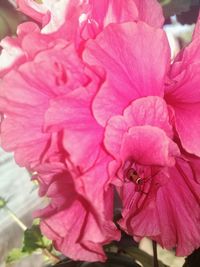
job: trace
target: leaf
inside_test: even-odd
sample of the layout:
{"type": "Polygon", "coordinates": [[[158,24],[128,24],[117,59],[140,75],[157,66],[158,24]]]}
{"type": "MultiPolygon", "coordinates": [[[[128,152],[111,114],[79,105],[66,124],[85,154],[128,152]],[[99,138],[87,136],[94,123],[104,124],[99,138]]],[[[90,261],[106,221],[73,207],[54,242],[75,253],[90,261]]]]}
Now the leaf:
{"type": "Polygon", "coordinates": [[[28,257],[28,253],[20,251],[22,250],[17,248],[16,248],[12,250],[11,250],[6,259],[6,263],[12,263],[20,260],[26,257],[27,255],[28,257]]]}
{"type": "Polygon", "coordinates": [[[51,241],[50,241],[42,235],[40,230],[39,225],[35,224],[34,223],[31,227],[24,232],[24,238],[22,252],[25,252],[30,254],[37,250],[38,249],[42,249],[46,248],[49,250],[51,247],[51,241]]]}

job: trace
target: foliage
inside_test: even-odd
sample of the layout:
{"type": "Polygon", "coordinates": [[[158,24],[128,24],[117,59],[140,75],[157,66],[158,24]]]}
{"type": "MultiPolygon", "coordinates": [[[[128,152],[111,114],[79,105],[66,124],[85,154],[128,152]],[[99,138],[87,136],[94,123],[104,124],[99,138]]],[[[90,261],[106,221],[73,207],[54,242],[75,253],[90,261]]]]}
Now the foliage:
{"type": "Polygon", "coordinates": [[[7,263],[11,263],[21,260],[29,255],[27,254],[29,253],[24,252],[19,248],[13,248],[15,249],[11,250],[7,257],[6,262],[7,263]]]}
{"type": "Polygon", "coordinates": [[[11,263],[17,261],[18,261],[31,254],[38,251],[39,250],[44,249],[50,252],[52,250],[52,246],[51,241],[50,241],[45,237],[42,235],[39,226],[38,221],[35,221],[32,226],[25,231],[24,234],[23,244],[21,248],[14,248],[8,255],[6,261],[7,263],[11,263]]]}
{"type": "Polygon", "coordinates": [[[50,242],[47,238],[42,235],[40,230],[39,225],[37,225],[33,224],[31,228],[26,230],[24,233],[24,239],[23,243],[22,252],[26,252],[30,254],[37,250],[38,249],[43,249],[47,248],[49,251],[51,248],[51,240],[50,242]]]}

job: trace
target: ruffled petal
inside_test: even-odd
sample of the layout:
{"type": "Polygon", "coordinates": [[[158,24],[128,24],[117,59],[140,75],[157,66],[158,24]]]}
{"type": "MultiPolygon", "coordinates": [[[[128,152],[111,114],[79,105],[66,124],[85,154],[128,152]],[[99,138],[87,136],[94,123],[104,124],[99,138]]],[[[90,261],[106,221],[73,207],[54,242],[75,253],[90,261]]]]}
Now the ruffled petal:
{"type": "Polygon", "coordinates": [[[85,88],[80,88],[67,95],[57,98],[51,102],[48,110],[45,117],[45,125],[49,132],[64,130],[63,139],[63,144],[66,150],[69,154],[73,163],[81,168],[81,170],[89,168],[93,165],[96,160],[97,156],[99,155],[103,138],[103,128],[98,125],[92,115],[91,110],[91,102],[93,98],[94,94],[85,88]]]}
{"type": "Polygon", "coordinates": [[[144,23],[140,22],[138,23],[127,23],[112,25],[108,26],[94,41],[92,40],[88,41],[84,55],[85,61],[92,65],[98,65],[105,69],[106,73],[106,81],[98,93],[94,101],[93,110],[96,118],[101,125],[105,125],[108,119],[114,115],[121,114],[127,105],[135,99],[146,96],[153,95],[163,96],[163,90],[164,78],[169,66],[170,56],[168,43],[164,32],[150,27],[144,23]],[[147,43],[151,44],[150,46],[146,46],[147,43]]]}
{"type": "MultiPolygon", "coordinates": [[[[144,97],[146,98],[141,98],[134,101],[125,110],[123,116],[115,116],[111,118],[108,122],[106,126],[104,143],[108,151],[116,158],[120,157],[120,151],[125,133],[127,132],[131,135],[130,131],[134,131],[134,128],[141,126],[151,126],[153,131],[155,131],[155,139],[159,134],[156,129],[158,129],[158,131],[163,130],[162,136],[163,140],[163,146],[165,141],[171,143],[168,138],[173,136],[171,127],[169,123],[169,116],[167,106],[165,102],[162,98],[158,97],[144,97]]],[[[151,130],[147,130],[147,128],[141,128],[142,129],[137,128],[139,132],[134,136],[140,139],[136,140],[141,142],[141,149],[142,149],[140,154],[144,153],[145,155],[149,154],[146,152],[153,153],[153,142],[150,150],[146,142],[151,137],[151,130]],[[145,131],[150,132],[149,138],[146,136],[147,140],[143,140],[145,131]],[[141,132],[141,137],[138,133],[141,132]],[[143,151],[147,149],[147,152],[143,151]]],[[[134,149],[135,144],[137,148],[137,142],[133,144],[130,144],[129,149],[127,146],[127,152],[131,147],[134,149]]],[[[152,142],[157,141],[154,139],[152,139],[152,142]]]]}
{"type": "Polygon", "coordinates": [[[124,135],[121,147],[121,153],[120,157],[125,160],[130,158],[136,162],[145,165],[169,166],[173,166],[175,162],[174,157],[179,155],[179,150],[176,144],[171,141],[166,135],[164,131],[158,128],[150,126],[137,126],[129,129],[128,133],[124,135]]]}
{"type": "Polygon", "coordinates": [[[175,126],[183,147],[190,153],[200,156],[200,141],[199,137],[200,127],[200,86],[199,88],[200,80],[199,73],[200,69],[200,65],[198,62],[197,64],[193,63],[186,68],[179,76],[175,77],[175,82],[167,91],[165,96],[167,103],[171,105],[174,111],[174,116],[175,126]]]}
{"type": "Polygon", "coordinates": [[[164,22],[164,18],[162,8],[160,4],[159,4],[157,0],[134,0],[135,3],[138,9],[139,17],[139,19],[137,19],[145,22],[151,26],[156,27],[162,27],[164,22]]]}
{"type": "MultiPolygon", "coordinates": [[[[44,179],[42,174],[39,178],[40,187],[44,188],[43,192],[51,199],[51,204],[44,209],[34,214],[42,219],[41,228],[43,233],[54,242],[55,247],[65,255],[74,259],[74,260],[95,261],[105,261],[106,259],[102,246],[114,240],[118,240],[120,237],[118,230],[112,221],[113,213],[113,188],[106,186],[107,182],[107,169],[106,169],[109,158],[104,154],[102,154],[94,168],[83,174],[81,176],[72,178],[67,170],[64,171],[60,174],[53,174],[53,178],[49,177],[49,173],[45,174],[44,179]]],[[[53,170],[59,170],[60,166],[56,165],[53,170]]],[[[42,166],[37,170],[42,171],[42,166]]]]}
{"type": "Polygon", "coordinates": [[[124,205],[123,218],[120,222],[120,224],[128,233],[133,235],[137,240],[142,238],[143,236],[147,236],[158,242],[162,246],[168,249],[176,248],[176,254],[179,256],[187,256],[200,246],[200,210],[199,206],[200,200],[200,184],[196,180],[193,174],[197,171],[195,169],[191,169],[187,161],[182,160],[178,160],[176,167],[168,168],[169,175],[168,179],[165,179],[165,183],[162,184],[162,179],[164,178],[164,174],[159,175],[152,180],[148,196],[141,192],[134,192],[134,185],[131,192],[131,185],[128,184],[124,186],[124,191],[122,196],[124,196],[124,205]]]}

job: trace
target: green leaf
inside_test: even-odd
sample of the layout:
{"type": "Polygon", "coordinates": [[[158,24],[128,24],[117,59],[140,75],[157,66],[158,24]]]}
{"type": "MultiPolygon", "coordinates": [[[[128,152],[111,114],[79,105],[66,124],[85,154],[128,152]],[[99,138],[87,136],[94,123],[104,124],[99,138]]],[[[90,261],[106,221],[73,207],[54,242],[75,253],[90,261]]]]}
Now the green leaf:
{"type": "Polygon", "coordinates": [[[28,253],[20,251],[22,250],[18,248],[14,248],[16,249],[11,250],[6,259],[6,263],[12,263],[20,260],[26,257],[27,255],[28,257],[28,253]]]}
{"type": "Polygon", "coordinates": [[[42,235],[40,230],[39,225],[33,224],[31,227],[24,232],[24,239],[22,251],[30,254],[37,250],[38,249],[43,249],[48,248],[46,249],[51,250],[51,241],[42,235]]]}

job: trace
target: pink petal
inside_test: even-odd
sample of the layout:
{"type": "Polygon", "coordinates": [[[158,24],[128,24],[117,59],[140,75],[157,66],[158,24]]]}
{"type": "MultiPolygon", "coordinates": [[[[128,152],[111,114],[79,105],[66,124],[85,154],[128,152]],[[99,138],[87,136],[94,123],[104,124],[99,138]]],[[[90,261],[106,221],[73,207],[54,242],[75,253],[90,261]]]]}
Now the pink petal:
{"type": "Polygon", "coordinates": [[[150,25],[150,26],[157,27],[162,27],[164,22],[164,18],[161,5],[159,4],[157,0],[134,0],[135,3],[138,9],[139,16],[139,20],[143,21],[150,25]]]}
{"type": "MultiPolygon", "coordinates": [[[[53,239],[55,248],[56,248],[65,255],[75,260],[92,261],[105,261],[106,258],[101,245],[96,244],[96,250],[92,250],[95,243],[95,238],[94,234],[91,241],[91,246],[87,248],[83,242],[83,244],[79,241],[79,236],[81,235],[82,227],[88,223],[89,223],[87,212],[84,206],[78,201],[76,201],[70,206],[50,216],[46,219],[42,219],[41,228],[42,232],[50,239],[53,239]],[[77,218],[77,213],[79,215],[77,218]]],[[[95,232],[99,231],[96,227],[95,232]]]]}
{"type": "Polygon", "coordinates": [[[51,102],[50,107],[46,114],[46,127],[51,131],[57,131],[64,128],[63,144],[66,150],[69,154],[73,163],[81,167],[81,169],[85,169],[89,168],[93,164],[97,157],[99,153],[103,137],[103,129],[98,125],[94,119],[90,109],[91,101],[93,97],[93,93],[91,93],[85,88],[80,88],[65,96],[60,97],[51,102]]]}
{"type": "Polygon", "coordinates": [[[53,179],[49,177],[40,177],[40,184],[44,187],[44,191],[51,200],[51,204],[46,208],[36,213],[36,215],[42,218],[41,230],[49,238],[53,240],[55,247],[65,255],[74,259],[75,260],[98,261],[105,261],[106,258],[102,246],[114,239],[119,239],[119,232],[112,222],[113,212],[113,205],[112,201],[113,197],[113,192],[112,188],[106,189],[105,186],[107,182],[107,171],[106,167],[109,159],[103,153],[94,168],[93,168],[81,176],[74,179],[72,179],[67,171],[55,176],[53,179]],[[48,185],[48,190],[46,189],[48,185]]]}
{"type": "Polygon", "coordinates": [[[195,179],[194,173],[197,174],[195,169],[192,170],[187,162],[179,159],[176,166],[168,169],[170,177],[162,185],[163,174],[152,181],[149,192],[147,196],[141,192],[134,192],[134,187],[128,184],[124,188],[123,197],[125,206],[123,213],[123,218],[120,222],[120,224],[128,233],[133,235],[136,239],[140,239],[144,236],[147,236],[155,240],[164,247],[168,249],[176,248],[176,254],[179,256],[187,256],[200,246],[200,226],[199,228],[200,212],[199,206],[200,200],[200,185],[195,179]],[[150,216],[152,220],[148,220],[150,216]]]}
{"type": "Polygon", "coordinates": [[[136,126],[142,126],[147,125],[157,127],[164,130],[166,134],[170,137],[172,137],[172,131],[171,127],[169,123],[169,117],[168,113],[167,106],[163,99],[159,97],[147,97],[134,100],[131,105],[126,108],[124,112],[124,116],[115,116],[110,119],[106,127],[104,143],[109,152],[115,157],[118,157],[120,152],[123,136],[128,130],[130,128],[136,126]]]}
{"type": "Polygon", "coordinates": [[[2,145],[6,150],[15,152],[15,157],[18,163],[29,168],[40,161],[44,160],[45,156],[49,156],[47,152],[51,145],[52,139],[52,134],[44,132],[44,117],[49,105],[50,100],[66,93],[89,82],[88,76],[83,71],[85,67],[75,52],[73,46],[67,46],[61,42],[61,43],[37,54],[32,60],[21,65],[17,70],[13,70],[4,76],[0,84],[0,110],[4,115],[1,127],[1,139],[2,145]]]}
{"type": "Polygon", "coordinates": [[[112,25],[108,26],[94,41],[92,40],[88,41],[84,55],[85,61],[92,65],[99,65],[105,69],[106,73],[106,81],[95,98],[93,108],[95,116],[100,124],[105,125],[106,121],[112,116],[117,114],[121,114],[127,105],[136,98],[152,95],[163,96],[163,86],[165,74],[168,69],[170,57],[169,54],[169,48],[166,37],[164,32],[150,27],[144,23],[140,22],[138,23],[127,23],[112,25]],[[151,46],[147,48],[146,44],[151,44],[151,46]]]}
{"type": "Polygon", "coordinates": [[[196,23],[195,28],[193,35],[193,39],[198,38],[200,38],[200,12],[196,23]]]}
{"type": "Polygon", "coordinates": [[[167,105],[165,101],[162,98],[154,96],[148,96],[150,97],[141,98],[134,101],[129,107],[125,109],[124,113],[124,117],[128,125],[128,127],[144,125],[149,125],[157,127],[164,130],[169,137],[172,137],[172,128],[170,124],[169,123],[169,117],[167,105]]]}
{"type": "Polygon", "coordinates": [[[98,24],[99,25],[101,30],[106,26],[111,23],[116,23],[130,21],[134,21],[138,19],[138,11],[134,1],[132,0],[104,0],[100,1],[96,0],[90,0],[90,2],[92,9],[91,14],[91,18],[95,20],[98,24]]]}
{"type": "Polygon", "coordinates": [[[199,87],[200,81],[199,74],[200,68],[200,64],[193,63],[186,68],[179,76],[175,77],[176,81],[174,85],[169,88],[166,94],[166,101],[173,107],[175,114],[174,113],[175,126],[183,147],[190,153],[200,156],[200,141],[199,137],[200,125],[200,92],[199,87]]]}
{"type": "Polygon", "coordinates": [[[130,158],[134,161],[142,165],[148,165],[169,166],[173,166],[175,162],[173,157],[179,155],[179,150],[177,146],[167,137],[164,131],[156,127],[148,126],[137,126],[129,129],[128,133],[124,135],[121,147],[121,159],[125,160],[130,158]]]}
{"type": "Polygon", "coordinates": [[[44,14],[45,14],[46,10],[43,4],[40,4],[33,0],[17,0],[17,4],[19,7],[20,11],[21,11],[27,15],[31,17],[35,20],[39,22],[41,22],[44,14]]]}

